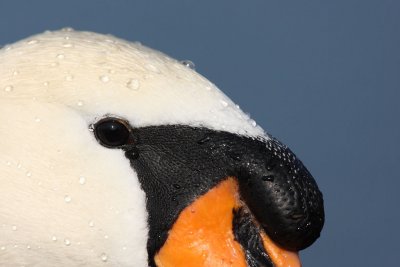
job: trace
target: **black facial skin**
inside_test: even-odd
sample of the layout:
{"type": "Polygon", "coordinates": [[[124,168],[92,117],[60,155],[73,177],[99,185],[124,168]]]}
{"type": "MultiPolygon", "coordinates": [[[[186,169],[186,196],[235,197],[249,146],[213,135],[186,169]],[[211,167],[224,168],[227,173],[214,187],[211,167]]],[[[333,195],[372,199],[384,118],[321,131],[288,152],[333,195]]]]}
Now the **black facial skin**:
{"type": "Polygon", "coordinates": [[[235,238],[241,245],[244,251],[246,260],[248,267],[274,267],[272,261],[267,253],[264,248],[259,228],[256,226],[252,217],[244,208],[240,208],[233,211],[233,215],[234,215],[232,223],[233,225],[233,231],[235,238]]]}
{"type": "MultiPolygon", "coordinates": [[[[147,197],[147,208],[149,215],[149,232],[148,249],[150,266],[155,266],[153,259],[155,255],[167,239],[169,231],[183,209],[229,176],[236,177],[239,184],[240,195],[258,222],[271,239],[286,249],[295,251],[303,249],[312,244],[320,235],[324,222],[323,198],[311,174],[288,148],[272,137],[268,140],[259,140],[230,133],[181,125],[165,125],[131,129],[125,121],[121,123],[127,127],[130,135],[126,144],[114,146],[124,151],[138,177],[147,197]]],[[[99,140],[99,133],[95,135],[99,140]]]]}

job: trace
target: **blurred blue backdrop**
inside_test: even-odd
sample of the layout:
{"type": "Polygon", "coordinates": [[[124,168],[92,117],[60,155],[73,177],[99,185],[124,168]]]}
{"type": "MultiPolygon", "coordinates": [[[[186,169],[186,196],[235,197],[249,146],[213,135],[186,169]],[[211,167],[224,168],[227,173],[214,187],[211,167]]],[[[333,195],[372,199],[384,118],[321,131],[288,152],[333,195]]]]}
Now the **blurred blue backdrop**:
{"type": "Polygon", "coordinates": [[[130,1],[126,0],[46,1],[0,1],[0,44],[6,44],[45,30],[53,30],[68,26],[78,29],[112,34],[125,39],[139,41],[146,45],[164,52],[178,59],[189,59],[195,62],[198,71],[214,82],[269,132],[288,145],[299,156],[315,177],[324,195],[326,214],[326,225],[319,240],[311,247],[301,253],[304,267],[371,266],[399,266],[398,254],[400,238],[400,199],[399,195],[400,135],[399,117],[400,113],[400,2],[395,0],[277,1],[194,1],[130,1]]]}

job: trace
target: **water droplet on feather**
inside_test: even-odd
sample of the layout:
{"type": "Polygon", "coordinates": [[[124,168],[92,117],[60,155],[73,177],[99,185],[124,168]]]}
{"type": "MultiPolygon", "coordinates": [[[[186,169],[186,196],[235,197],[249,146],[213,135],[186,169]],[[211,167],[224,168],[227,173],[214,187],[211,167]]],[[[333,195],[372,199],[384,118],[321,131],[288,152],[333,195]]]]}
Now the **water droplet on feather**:
{"type": "Polygon", "coordinates": [[[189,60],[183,60],[179,62],[181,63],[181,64],[190,69],[195,70],[195,66],[194,62],[193,62],[189,60]]]}
{"type": "Polygon", "coordinates": [[[80,177],[79,178],[79,182],[82,186],[83,185],[86,183],[86,178],[82,176],[80,177]]]}
{"type": "Polygon", "coordinates": [[[68,239],[64,239],[64,243],[66,246],[70,246],[71,245],[71,241],[68,239]]]}
{"type": "Polygon", "coordinates": [[[135,79],[131,79],[127,82],[126,86],[128,86],[126,87],[132,90],[138,90],[140,88],[140,84],[139,80],[135,79]]]}
{"type": "Polygon", "coordinates": [[[6,92],[10,92],[13,91],[13,86],[12,85],[8,85],[4,87],[4,91],[6,92]]]}
{"type": "Polygon", "coordinates": [[[100,80],[105,83],[109,82],[110,80],[109,76],[105,75],[103,75],[99,77],[100,80]]]}
{"type": "Polygon", "coordinates": [[[104,252],[101,256],[101,260],[104,262],[106,262],[108,259],[108,257],[104,252]]]}
{"type": "Polygon", "coordinates": [[[70,203],[72,199],[69,195],[67,195],[64,197],[64,201],[67,203],[70,203]]]}

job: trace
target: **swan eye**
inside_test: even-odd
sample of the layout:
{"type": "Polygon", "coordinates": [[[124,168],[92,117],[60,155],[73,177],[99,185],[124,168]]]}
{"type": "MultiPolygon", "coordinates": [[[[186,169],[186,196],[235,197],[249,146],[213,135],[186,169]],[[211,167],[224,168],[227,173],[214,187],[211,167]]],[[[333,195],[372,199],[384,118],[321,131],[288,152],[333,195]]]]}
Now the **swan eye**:
{"type": "Polygon", "coordinates": [[[94,133],[96,137],[100,144],[106,147],[111,148],[119,147],[128,144],[130,135],[130,129],[128,124],[120,119],[114,118],[105,118],[98,122],[93,126],[94,133]]]}

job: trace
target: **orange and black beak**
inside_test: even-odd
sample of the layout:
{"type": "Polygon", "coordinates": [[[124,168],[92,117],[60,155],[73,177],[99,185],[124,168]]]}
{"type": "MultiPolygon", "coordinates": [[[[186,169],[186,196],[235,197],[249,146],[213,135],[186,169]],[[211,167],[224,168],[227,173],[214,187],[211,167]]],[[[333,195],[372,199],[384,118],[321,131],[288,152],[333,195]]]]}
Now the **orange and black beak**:
{"type": "Polygon", "coordinates": [[[202,266],[267,267],[300,266],[297,251],[309,246],[318,238],[324,222],[324,215],[322,195],[310,173],[288,148],[272,137],[258,140],[230,133],[179,125],[169,125],[132,129],[131,143],[122,147],[138,176],[147,197],[147,208],[149,216],[149,238],[148,243],[149,265],[161,267],[202,266]]]}
{"type": "Polygon", "coordinates": [[[168,239],[155,257],[157,267],[177,267],[190,266],[194,267],[213,266],[229,266],[236,267],[259,266],[296,267],[301,266],[297,252],[286,251],[274,243],[257,224],[246,205],[240,198],[238,185],[235,178],[229,177],[182,211],[178,219],[169,232],[168,239]]]}

